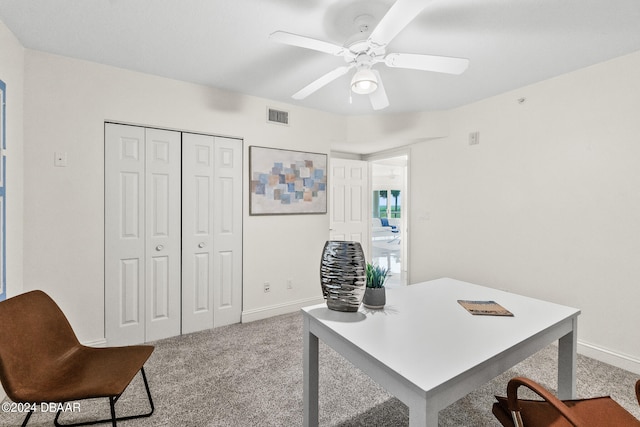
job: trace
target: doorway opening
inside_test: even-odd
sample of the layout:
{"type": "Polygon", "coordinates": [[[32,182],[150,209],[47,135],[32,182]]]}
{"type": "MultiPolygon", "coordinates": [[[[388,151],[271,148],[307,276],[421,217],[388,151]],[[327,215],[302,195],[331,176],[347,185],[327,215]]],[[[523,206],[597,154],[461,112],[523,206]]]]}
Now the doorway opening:
{"type": "Polygon", "coordinates": [[[390,287],[407,285],[408,281],[407,276],[407,242],[408,160],[407,154],[392,157],[371,160],[371,187],[372,193],[371,202],[371,262],[389,270],[386,286],[390,287]]]}

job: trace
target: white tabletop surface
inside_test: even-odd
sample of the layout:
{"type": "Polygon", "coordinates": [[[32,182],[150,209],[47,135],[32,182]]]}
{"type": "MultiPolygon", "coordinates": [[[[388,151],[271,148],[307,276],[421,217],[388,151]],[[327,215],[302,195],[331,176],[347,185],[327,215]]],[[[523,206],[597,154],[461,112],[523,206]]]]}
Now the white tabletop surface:
{"type": "Polygon", "coordinates": [[[362,307],[358,313],[347,313],[330,310],[323,304],[303,308],[305,313],[348,340],[354,345],[427,392],[510,349],[515,345],[568,318],[576,316],[581,312],[577,309],[447,278],[443,278],[399,288],[387,289],[387,303],[383,310],[370,310],[362,307]],[[494,300],[512,313],[515,317],[485,316],[475,316],[466,311],[456,300],[494,300]]]}

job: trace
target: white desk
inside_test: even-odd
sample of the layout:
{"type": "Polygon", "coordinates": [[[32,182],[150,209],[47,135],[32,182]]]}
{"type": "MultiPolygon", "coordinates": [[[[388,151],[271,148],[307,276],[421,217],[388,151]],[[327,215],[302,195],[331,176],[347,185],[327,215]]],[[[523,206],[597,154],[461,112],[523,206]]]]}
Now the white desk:
{"type": "Polygon", "coordinates": [[[387,305],[380,311],[362,309],[355,314],[330,310],[323,304],[303,308],[304,334],[304,426],[318,426],[318,339],[322,340],[408,406],[411,427],[437,427],[439,411],[556,340],[559,340],[558,375],[558,394],[563,399],[575,397],[576,350],[578,309],[538,300],[447,278],[443,278],[397,289],[387,289],[387,305]],[[456,302],[460,300],[494,300],[513,313],[515,317],[473,316],[456,302]]]}

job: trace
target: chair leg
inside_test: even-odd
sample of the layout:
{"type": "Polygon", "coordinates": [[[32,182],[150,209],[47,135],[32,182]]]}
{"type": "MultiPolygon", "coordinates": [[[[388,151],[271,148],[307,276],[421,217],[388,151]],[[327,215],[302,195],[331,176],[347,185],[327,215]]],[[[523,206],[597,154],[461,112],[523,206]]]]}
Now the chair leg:
{"type": "Polygon", "coordinates": [[[33,413],[33,410],[30,410],[27,414],[21,426],[24,427],[26,426],[29,420],[33,413]]]}
{"type": "Polygon", "coordinates": [[[116,422],[140,418],[150,417],[153,413],[155,409],[146,375],[143,367],[140,371],[142,376],[150,407],[150,411],[147,413],[116,418],[115,413],[115,403],[117,402],[121,395],[109,397],[110,408],[111,414],[111,418],[94,421],[66,424],[62,424],[58,422],[58,418],[60,415],[61,411],[58,411],[54,420],[55,427],[73,427],[91,425],[105,423],[112,423],[113,427],[117,426],[116,422]]]}
{"type": "Polygon", "coordinates": [[[155,407],[152,398],[149,385],[147,379],[144,369],[144,367],[141,368],[141,373],[145,387],[147,393],[148,401],[150,405],[150,412],[146,415],[144,416],[150,416],[154,413],[155,407]]]}
{"type": "Polygon", "coordinates": [[[115,405],[116,399],[113,397],[109,397],[110,408],[112,424],[113,427],[117,427],[117,422],[115,412],[115,405]]]}

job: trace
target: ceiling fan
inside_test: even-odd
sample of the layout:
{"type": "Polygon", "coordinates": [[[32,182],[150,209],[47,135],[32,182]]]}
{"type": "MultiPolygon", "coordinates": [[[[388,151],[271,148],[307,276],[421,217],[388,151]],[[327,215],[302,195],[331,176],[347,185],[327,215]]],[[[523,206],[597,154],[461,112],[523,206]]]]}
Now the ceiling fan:
{"type": "Polygon", "coordinates": [[[382,110],[390,104],[378,71],[372,67],[380,62],[389,67],[420,70],[453,74],[460,74],[468,68],[469,59],[462,58],[404,53],[386,53],[387,44],[401,31],[429,4],[423,0],[397,0],[383,17],[373,31],[369,31],[368,21],[373,18],[368,15],[358,16],[354,22],[360,26],[360,33],[348,40],[344,46],[278,30],[270,35],[271,39],[284,44],[296,46],[343,57],[347,65],[341,66],[329,72],[306,86],[292,96],[296,100],[303,99],[355,68],[357,70],[351,81],[351,90],[357,94],[368,94],[374,110],[382,110]],[[368,32],[368,37],[363,39],[368,32]]]}

